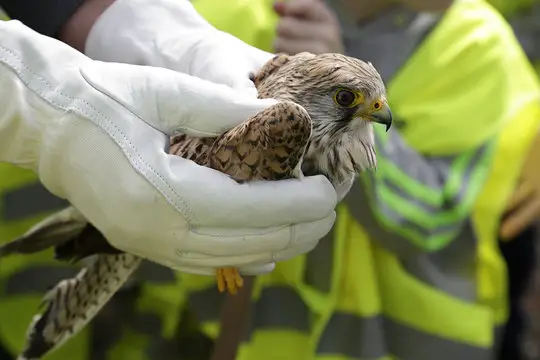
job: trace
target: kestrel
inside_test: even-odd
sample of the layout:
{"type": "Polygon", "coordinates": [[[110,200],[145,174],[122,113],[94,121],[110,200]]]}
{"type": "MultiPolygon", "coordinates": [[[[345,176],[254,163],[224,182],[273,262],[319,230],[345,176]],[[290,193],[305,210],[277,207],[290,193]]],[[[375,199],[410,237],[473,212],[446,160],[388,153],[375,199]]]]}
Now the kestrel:
{"type": "MultiPolygon", "coordinates": [[[[183,134],[171,137],[170,152],[229,175],[238,182],[261,180],[277,180],[323,174],[336,187],[353,178],[358,172],[376,167],[376,160],[372,124],[379,123],[391,127],[392,115],[386,99],[386,90],[380,75],[372,65],[357,59],[337,54],[314,55],[309,53],[301,53],[293,56],[277,55],[252,76],[260,98],[273,98],[280,101],[217,138],[191,138],[183,134]]],[[[62,281],[45,295],[44,301],[48,306],[43,314],[35,316],[29,330],[27,345],[19,359],[38,359],[59,346],[84,326],[128,279],[141,262],[141,258],[120,251],[112,247],[97,229],[71,206],[39,223],[21,237],[0,247],[0,257],[15,253],[32,253],[54,247],[57,260],[75,261],[95,255],[93,261],[81,270],[76,277],[62,281]]],[[[233,295],[244,282],[235,268],[216,269],[217,284],[220,291],[228,290],[233,295]]]]}

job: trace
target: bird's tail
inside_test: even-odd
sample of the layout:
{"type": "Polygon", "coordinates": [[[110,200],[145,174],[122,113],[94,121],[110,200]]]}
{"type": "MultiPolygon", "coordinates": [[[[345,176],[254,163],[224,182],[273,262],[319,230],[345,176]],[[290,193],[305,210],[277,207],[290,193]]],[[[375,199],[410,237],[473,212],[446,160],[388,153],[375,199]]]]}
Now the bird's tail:
{"type": "Polygon", "coordinates": [[[28,330],[26,347],[17,360],[25,360],[38,359],[57,348],[83,328],[122,286],[139,266],[142,259],[136,256],[128,254],[121,254],[117,255],[98,255],[91,264],[81,270],[74,278],[61,281],[44,296],[43,304],[48,306],[43,314],[35,316],[28,330]]]}
{"type": "Polygon", "coordinates": [[[70,206],[46,218],[34,226],[20,237],[1,246],[0,247],[0,257],[15,254],[29,254],[45,250],[51,247],[54,247],[64,243],[78,236],[88,224],[88,223],[76,209],[70,206]]]}

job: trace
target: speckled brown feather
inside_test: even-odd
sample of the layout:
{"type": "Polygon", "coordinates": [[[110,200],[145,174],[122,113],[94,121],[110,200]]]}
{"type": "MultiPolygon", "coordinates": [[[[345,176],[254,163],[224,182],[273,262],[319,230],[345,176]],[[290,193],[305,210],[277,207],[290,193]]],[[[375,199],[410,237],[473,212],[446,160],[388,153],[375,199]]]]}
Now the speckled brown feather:
{"type": "Polygon", "coordinates": [[[294,170],[297,170],[311,134],[311,121],[306,111],[300,106],[291,102],[281,102],[266,109],[216,139],[210,139],[191,138],[185,135],[179,135],[172,139],[170,152],[190,159],[200,164],[220,171],[240,182],[258,180],[277,180],[294,177],[294,170]]]}
{"type": "Polygon", "coordinates": [[[36,315],[29,327],[25,348],[17,359],[22,360],[39,359],[60,346],[85,326],[122,286],[139,266],[142,259],[131,254],[124,253],[116,255],[97,255],[91,264],[83,269],[73,278],[63,280],[45,295],[43,302],[47,307],[43,314],[36,315]]]}
{"type": "MultiPolygon", "coordinates": [[[[364,79],[351,77],[355,73],[373,76],[373,68],[357,60],[334,54],[327,54],[316,58],[313,54],[303,53],[292,57],[284,55],[277,56],[264,65],[257,74],[252,77],[261,98],[274,98],[282,101],[256,115],[217,138],[191,138],[182,134],[172,137],[169,152],[228,174],[238,182],[257,180],[277,180],[302,176],[302,169],[307,175],[322,174],[327,175],[334,185],[358,169],[349,156],[338,157],[336,152],[324,153],[333,146],[346,146],[338,136],[325,136],[338,134],[344,126],[337,121],[333,128],[322,122],[312,123],[308,109],[300,105],[303,101],[318,117],[317,98],[311,96],[323,96],[310,90],[333,83],[348,82],[354,86],[363,84],[364,79]],[[336,144],[324,144],[331,139],[336,144]]],[[[79,228],[65,219],[65,212],[72,213],[74,219],[82,218],[74,208],[63,210],[64,217],[54,215],[22,237],[0,248],[0,256],[16,253],[31,252],[54,246],[58,258],[76,260],[87,255],[96,255],[93,261],[74,278],[60,282],[44,298],[47,308],[43,315],[37,315],[30,328],[27,345],[19,359],[38,359],[60,345],[83,327],[127,280],[140,264],[141,259],[113,248],[94,226],[84,221],[79,228]],[[42,234],[54,234],[47,237],[42,234]]],[[[242,280],[237,271],[231,268],[217,270],[218,287],[222,290],[226,287],[231,293],[235,293],[242,280]]],[[[379,77],[374,87],[369,83],[363,88],[367,93],[380,91],[379,77]]],[[[244,293],[249,297],[251,281],[247,281],[244,293]]],[[[374,161],[367,161],[371,167],[374,161]]]]}

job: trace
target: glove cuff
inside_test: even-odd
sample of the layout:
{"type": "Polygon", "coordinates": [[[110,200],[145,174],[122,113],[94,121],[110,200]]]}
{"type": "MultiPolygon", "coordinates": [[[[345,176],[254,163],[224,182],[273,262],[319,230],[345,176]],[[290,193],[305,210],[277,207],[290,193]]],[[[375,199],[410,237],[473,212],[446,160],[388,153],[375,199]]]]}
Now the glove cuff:
{"type": "Polygon", "coordinates": [[[197,43],[197,34],[218,31],[198,14],[189,1],[175,0],[117,0],[100,16],[90,31],[85,46],[85,55],[97,60],[163,67],[183,72],[189,72],[189,61],[182,61],[184,57],[190,57],[189,53],[191,48],[197,43]],[[182,39],[181,44],[177,39],[182,39]]]}

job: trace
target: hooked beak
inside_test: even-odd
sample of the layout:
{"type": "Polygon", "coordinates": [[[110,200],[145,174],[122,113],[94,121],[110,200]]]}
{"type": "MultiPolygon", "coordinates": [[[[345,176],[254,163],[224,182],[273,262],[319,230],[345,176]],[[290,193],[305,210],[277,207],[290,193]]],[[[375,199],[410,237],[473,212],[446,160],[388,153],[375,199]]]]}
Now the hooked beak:
{"type": "Polygon", "coordinates": [[[383,106],[379,109],[374,111],[369,114],[367,114],[367,118],[372,121],[377,123],[386,125],[386,130],[387,132],[390,128],[392,124],[392,113],[390,108],[388,104],[385,102],[383,106]]]}

